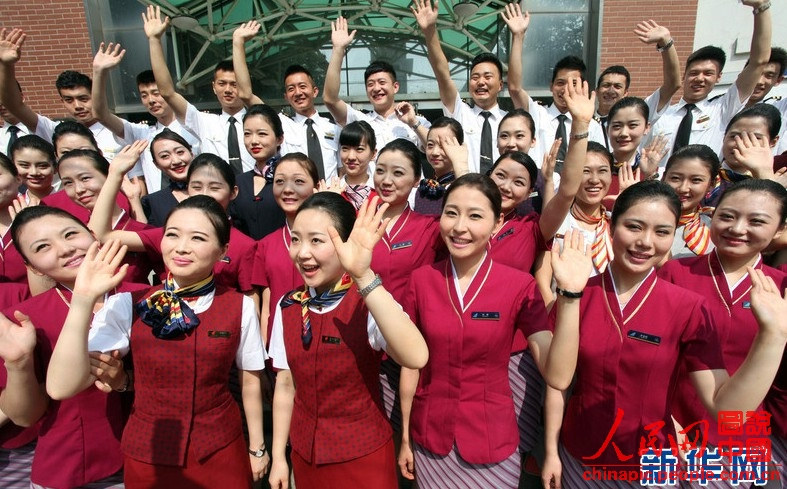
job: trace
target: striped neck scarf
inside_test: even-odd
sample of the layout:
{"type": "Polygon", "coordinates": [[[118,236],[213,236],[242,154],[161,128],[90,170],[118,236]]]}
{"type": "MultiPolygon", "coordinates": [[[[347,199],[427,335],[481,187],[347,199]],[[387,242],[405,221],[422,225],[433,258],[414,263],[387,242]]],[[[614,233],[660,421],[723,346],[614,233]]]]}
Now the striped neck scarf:
{"type": "Polygon", "coordinates": [[[736,183],[748,179],[752,178],[751,176],[743,173],[736,172],[730,169],[722,168],[719,173],[720,179],[727,182],[736,183]]]}
{"type": "Polygon", "coordinates": [[[282,308],[288,307],[296,303],[301,305],[302,324],[301,335],[302,342],[304,347],[308,347],[312,340],[312,335],[309,311],[309,306],[322,307],[327,307],[333,305],[343,297],[353,284],[352,280],[346,272],[341,278],[332,288],[321,293],[314,297],[310,296],[309,288],[306,286],[301,290],[296,290],[288,294],[282,299],[281,304],[282,308]]]}
{"type": "Polygon", "coordinates": [[[345,189],[343,194],[348,201],[355,207],[356,211],[360,209],[361,206],[370,194],[372,187],[363,184],[353,185],[348,184],[345,189]]]}
{"type": "Polygon", "coordinates": [[[588,215],[582,211],[575,201],[571,207],[570,211],[572,216],[579,221],[588,224],[595,225],[595,236],[591,248],[591,256],[595,267],[600,273],[604,272],[608,264],[614,257],[611,240],[609,220],[603,207],[604,206],[600,206],[600,217],[595,217],[588,215]]]}
{"type": "Polygon", "coordinates": [[[680,215],[679,226],[684,226],[683,237],[687,247],[696,255],[704,255],[709,251],[710,239],[710,231],[708,226],[702,221],[701,216],[700,207],[691,212],[680,215]]]}
{"type": "Polygon", "coordinates": [[[454,180],[455,176],[454,172],[450,172],[437,179],[421,179],[418,189],[419,195],[424,198],[435,201],[441,199],[444,195],[447,189],[448,184],[454,180]]]}
{"type": "Polygon", "coordinates": [[[256,175],[264,177],[267,183],[272,183],[273,179],[274,169],[280,158],[280,154],[276,154],[268,160],[265,164],[261,170],[257,164],[254,165],[253,170],[256,175]]]}
{"type": "Polygon", "coordinates": [[[185,301],[206,295],[215,290],[215,282],[212,272],[208,277],[188,287],[177,289],[171,274],[168,275],[164,283],[164,288],[154,293],[147,298],[142,300],[135,305],[136,312],[144,323],[152,327],[153,335],[161,339],[173,339],[181,336],[199,325],[200,320],[185,301]]]}

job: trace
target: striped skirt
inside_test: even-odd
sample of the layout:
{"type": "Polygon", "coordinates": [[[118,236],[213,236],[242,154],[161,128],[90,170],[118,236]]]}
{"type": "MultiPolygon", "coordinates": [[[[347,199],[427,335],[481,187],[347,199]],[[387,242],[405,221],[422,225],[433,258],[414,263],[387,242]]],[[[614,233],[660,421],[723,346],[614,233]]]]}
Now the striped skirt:
{"type": "MultiPolygon", "coordinates": [[[[89,483],[76,489],[124,489],[125,487],[123,480],[123,472],[121,471],[107,478],[94,482],[89,483]]],[[[52,489],[39,485],[30,482],[28,487],[31,489],[52,489]]]]}
{"type": "Polygon", "coordinates": [[[521,457],[517,449],[506,459],[498,463],[490,464],[470,464],[462,459],[455,444],[449,455],[442,456],[433,453],[414,442],[413,447],[416,478],[418,489],[476,489],[481,488],[514,489],[518,487],[520,475],[520,463],[521,457]]]}
{"type": "Polygon", "coordinates": [[[544,400],[545,385],[542,377],[529,350],[525,350],[511,355],[508,370],[519,434],[519,452],[524,453],[531,452],[534,447],[542,445],[543,433],[542,411],[544,400]]]}
{"type": "Polygon", "coordinates": [[[399,396],[399,383],[401,367],[395,361],[389,357],[382,362],[380,368],[380,382],[381,392],[384,408],[387,416],[395,433],[400,433],[402,424],[401,417],[401,412],[399,396]]]}
{"type": "MultiPolygon", "coordinates": [[[[631,482],[620,480],[606,480],[613,478],[607,472],[607,467],[601,468],[585,466],[568,452],[561,443],[559,446],[559,455],[562,465],[562,487],[565,489],[582,489],[586,488],[591,489],[601,488],[610,489],[625,489],[638,488],[642,487],[639,482],[631,482]]],[[[638,473],[639,469],[639,465],[634,465],[630,468],[638,473]]],[[[615,467],[608,467],[617,473],[621,472],[615,467]]]]}
{"type": "Polygon", "coordinates": [[[7,489],[28,489],[31,483],[30,478],[32,464],[36,442],[34,441],[19,448],[11,449],[0,449],[0,487],[7,489]]]}

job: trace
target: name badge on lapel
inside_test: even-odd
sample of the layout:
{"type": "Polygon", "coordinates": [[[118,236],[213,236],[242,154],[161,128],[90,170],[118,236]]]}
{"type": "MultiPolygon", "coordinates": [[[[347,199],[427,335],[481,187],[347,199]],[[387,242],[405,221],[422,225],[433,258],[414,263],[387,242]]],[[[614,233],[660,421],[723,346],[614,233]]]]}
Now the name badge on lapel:
{"type": "Polygon", "coordinates": [[[337,337],[329,336],[325,336],[325,335],[321,337],[321,339],[322,343],[335,344],[337,345],[341,343],[341,339],[337,337]]]}
{"type": "Polygon", "coordinates": [[[496,238],[497,241],[501,241],[503,239],[508,236],[513,235],[515,229],[511,228],[498,236],[496,238]]]}
{"type": "Polygon", "coordinates": [[[393,251],[405,248],[412,247],[414,242],[410,241],[405,241],[400,243],[392,244],[391,247],[392,251],[393,251]]]}
{"type": "Polygon", "coordinates": [[[628,338],[656,345],[660,345],[661,340],[660,336],[653,335],[642,332],[631,330],[629,330],[627,334],[628,338]]]}
{"type": "Polygon", "coordinates": [[[209,330],[208,333],[208,337],[211,338],[230,338],[231,334],[229,331],[213,330],[209,330]]]}
{"type": "Polygon", "coordinates": [[[500,319],[500,312],[491,312],[477,311],[475,312],[471,312],[471,319],[482,320],[492,320],[496,321],[500,319]]]}
{"type": "Polygon", "coordinates": [[[745,309],[751,309],[751,302],[749,301],[745,301],[742,303],[742,307],[745,309]]]}
{"type": "Polygon", "coordinates": [[[220,262],[229,264],[231,262],[231,258],[230,257],[225,255],[220,261],[220,262]]]}
{"type": "Polygon", "coordinates": [[[696,120],[696,124],[702,124],[707,122],[710,120],[710,116],[706,115],[704,115],[702,116],[696,120]]]}

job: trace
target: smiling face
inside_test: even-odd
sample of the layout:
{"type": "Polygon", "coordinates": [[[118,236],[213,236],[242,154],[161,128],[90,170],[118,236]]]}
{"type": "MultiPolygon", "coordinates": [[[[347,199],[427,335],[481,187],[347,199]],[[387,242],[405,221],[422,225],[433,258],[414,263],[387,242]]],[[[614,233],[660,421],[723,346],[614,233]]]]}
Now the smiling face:
{"type": "Polygon", "coordinates": [[[562,113],[568,112],[568,107],[563,96],[564,96],[568,83],[573,82],[581,85],[581,73],[579,70],[569,69],[560,69],[550,87],[553,97],[553,102],[556,108],[562,113]]]}
{"type": "Polygon", "coordinates": [[[58,171],[61,181],[61,185],[70,199],[76,203],[92,211],[102,187],[106,181],[106,176],[96,169],[92,160],[87,157],[72,157],[61,161],[58,167],[58,171]]]}
{"type": "Polygon", "coordinates": [[[138,88],[142,105],[146,107],[149,113],[160,120],[162,119],[167,120],[171,119],[173,115],[173,110],[160,93],[156,83],[152,83],[150,84],[142,84],[138,85],[138,88]]]}
{"type": "Polygon", "coordinates": [[[749,103],[752,104],[761,102],[770,91],[773,88],[778,85],[783,81],[784,77],[780,71],[780,67],[779,63],[768,63],[760,77],[750,98],[749,103]]]}
{"type": "Polygon", "coordinates": [[[216,169],[209,166],[204,166],[193,172],[188,182],[188,196],[203,195],[207,195],[213,198],[226,210],[233,199],[237,196],[238,190],[237,186],[230,188],[227,182],[216,169]]]}
{"type": "Polygon", "coordinates": [[[399,83],[395,81],[390,73],[384,72],[378,72],[370,75],[365,81],[367,96],[375,111],[381,114],[385,114],[393,107],[395,94],[399,91],[399,83]]]}
{"type": "Polygon", "coordinates": [[[155,157],[155,164],[170,180],[182,182],[186,180],[188,168],[193,158],[193,153],[179,142],[169,139],[162,138],[156,141],[153,146],[153,153],[155,157]]]}
{"type": "Polygon", "coordinates": [[[295,219],[291,231],[290,257],[293,261],[307,286],[315,288],[319,293],[333,286],[341,277],[344,272],[328,233],[328,225],[334,225],[332,216],[325,211],[315,208],[310,208],[300,212],[295,219]]]}
{"type": "Polygon", "coordinates": [[[419,183],[413,168],[413,164],[403,152],[396,150],[389,150],[382,153],[377,160],[373,177],[375,189],[381,199],[381,203],[387,203],[393,206],[401,205],[406,202],[412,190],[419,183]]]}
{"type": "Polygon", "coordinates": [[[53,215],[46,215],[27,223],[19,230],[18,239],[21,250],[31,270],[36,274],[46,276],[72,289],[79,268],[89,247],[95,240],[92,234],[81,224],[70,218],[53,215]]]}
{"type": "Polygon", "coordinates": [[[277,138],[273,128],[263,116],[259,115],[246,117],[243,123],[244,139],[244,144],[246,148],[255,160],[259,163],[264,163],[277,154],[279,147],[283,142],[283,137],[277,138]]]}
{"type": "Polygon", "coordinates": [[[217,70],[214,75],[214,79],[212,85],[213,90],[221,106],[223,111],[231,114],[235,113],[243,108],[243,102],[238,96],[238,88],[235,73],[231,71],[217,70]]]}
{"type": "Polygon", "coordinates": [[[215,228],[204,212],[198,209],[184,208],[172,212],[167,221],[161,243],[161,253],[165,266],[172,275],[179,287],[186,287],[206,278],[212,271],[215,265],[226,254],[227,246],[220,245],[215,228]]]}
{"type": "Polygon", "coordinates": [[[504,154],[508,152],[519,151],[526,153],[532,148],[535,143],[535,138],[525,117],[507,117],[500,125],[498,129],[497,142],[500,154],[504,154]]]}
{"type": "Polygon", "coordinates": [[[649,132],[650,126],[645,118],[635,106],[623,108],[617,111],[612,119],[609,123],[609,136],[614,154],[622,156],[636,151],[644,136],[649,132]]]}
{"type": "Polygon", "coordinates": [[[286,159],[279,162],[276,166],[273,181],[273,194],[276,201],[279,206],[289,218],[293,217],[302,203],[310,196],[314,193],[316,183],[309,174],[297,161],[290,159],[286,159]]]}
{"type": "Polygon", "coordinates": [[[374,157],[377,151],[372,150],[364,139],[358,146],[340,145],[340,159],[345,172],[348,177],[360,177],[367,174],[369,163],[374,157]]]}
{"type": "Polygon", "coordinates": [[[14,162],[16,166],[23,183],[31,190],[35,192],[48,193],[52,188],[52,183],[55,171],[54,167],[47,154],[37,149],[29,147],[17,149],[14,153],[14,162]]]}
{"type": "Polygon", "coordinates": [[[780,221],[781,209],[777,200],[766,192],[754,192],[747,190],[741,190],[732,193],[722,200],[713,215],[711,225],[711,238],[720,257],[741,260],[748,260],[753,259],[770,244],[773,238],[783,230],[783,225],[780,221]]]}
{"type": "Polygon", "coordinates": [[[683,87],[684,92],[683,99],[689,103],[696,103],[706,98],[721,78],[721,70],[719,65],[716,61],[710,60],[700,60],[692,63],[688,66],[684,74],[683,87]]]}
{"type": "Polygon", "coordinates": [[[498,94],[502,91],[503,85],[501,75],[496,65],[491,62],[482,62],[473,67],[468,84],[470,93],[476,105],[484,109],[492,108],[497,102],[498,94]]]}
{"type": "Polygon", "coordinates": [[[617,221],[612,231],[612,246],[614,254],[613,265],[615,272],[641,278],[660,262],[672,246],[676,227],[676,219],[665,199],[659,198],[652,200],[641,200],[627,209],[622,215],[618,216],[617,221]]]}
{"type": "Polygon", "coordinates": [[[608,161],[600,154],[593,152],[588,152],[583,170],[582,182],[579,190],[576,195],[576,200],[591,206],[600,205],[603,199],[608,193],[612,177],[610,166],[608,161]]]}
{"type": "Polygon", "coordinates": [[[59,93],[66,109],[73,118],[84,125],[88,126],[96,122],[92,110],[92,99],[91,92],[87,87],[81,86],[82,87],[64,88],[59,89],[59,93]]]}
{"type": "Polygon", "coordinates": [[[672,187],[676,192],[680,200],[682,213],[692,212],[697,209],[701,200],[710,189],[712,184],[710,172],[707,165],[700,158],[686,158],[677,161],[671,165],[669,169],[664,173],[663,181],[672,187]]]}
{"type": "Polygon", "coordinates": [[[4,208],[8,207],[17,196],[18,194],[18,188],[21,182],[20,177],[15,176],[0,164],[0,204],[4,208]]]}
{"type": "Polygon", "coordinates": [[[291,74],[285,78],[285,91],[284,96],[295,112],[307,117],[312,115],[315,111],[314,104],[314,99],[318,96],[319,90],[308,75],[302,72],[297,72],[291,74]]]}
{"type": "Polygon", "coordinates": [[[529,174],[526,168],[521,164],[510,158],[504,158],[495,167],[490,176],[495,183],[502,196],[502,210],[505,215],[515,208],[529,196],[532,190],[533,182],[530,182],[529,174]]]}
{"type": "Polygon", "coordinates": [[[502,216],[495,215],[490,200],[479,190],[469,186],[464,186],[456,189],[448,195],[440,219],[440,228],[441,236],[446,245],[453,260],[468,263],[475,263],[481,260],[486,250],[493,232],[502,225],[502,216]]]}
{"type": "Polygon", "coordinates": [[[601,79],[597,90],[598,96],[599,113],[603,114],[607,114],[612,106],[619,100],[627,96],[628,92],[626,85],[626,79],[625,75],[617,73],[608,73],[601,79]]]}

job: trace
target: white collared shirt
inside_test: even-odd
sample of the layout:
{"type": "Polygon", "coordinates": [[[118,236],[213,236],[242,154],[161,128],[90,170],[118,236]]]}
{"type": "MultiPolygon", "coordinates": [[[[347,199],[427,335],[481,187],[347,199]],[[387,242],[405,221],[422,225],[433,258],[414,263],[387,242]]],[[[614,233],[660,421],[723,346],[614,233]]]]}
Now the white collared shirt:
{"type": "Polygon", "coordinates": [[[167,128],[183,137],[191,146],[192,154],[196,157],[201,151],[201,142],[199,138],[188,130],[175,118],[170,125],[165,126],[158,121],[155,126],[150,126],[146,124],[132,123],[124,119],[120,119],[123,121],[124,133],[124,139],[115,138],[120,144],[127,145],[132,143],[137,140],[146,139],[150,143],[142,154],[140,160],[146,183],[148,193],[152,193],[161,189],[161,172],[154,162],[152,157],[150,144],[155,136],[167,128]]]}
{"type": "MultiPolygon", "coordinates": [[[[8,148],[8,144],[10,139],[10,134],[9,129],[11,125],[8,121],[4,121],[4,123],[0,129],[0,153],[6,154],[8,148]]],[[[19,138],[30,133],[26,126],[20,122],[14,125],[20,130],[17,133],[17,138],[19,138]]],[[[51,143],[51,138],[47,141],[51,143]]],[[[11,158],[10,154],[6,155],[11,158]]]]}
{"type": "Polygon", "coordinates": [[[296,113],[293,119],[283,114],[279,115],[284,131],[284,141],[281,151],[282,155],[293,152],[300,152],[308,156],[308,144],[306,119],[312,119],[314,129],[320,141],[326,180],[338,175],[339,160],[338,143],[341,127],[316,112],[308,118],[296,113]]]}
{"type": "MultiPolygon", "coordinates": [[[[99,122],[96,122],[88,127],[95,139],[99,149],[102,154],[110,163],[115,156],[124,146],[117,141],[112,131],[99,122]]],[[[52,138],[55,129],[59,122],[54,121],[45,116],[38,114],[38,122],[35,134],[52,143],[52,138]]],[[[127,174],[128,178],[140,177],[144,174],[141,163],[138,160],[135,165],[127,174]]]]}
{"type": "MultiPolygon", "coordinates": [[[[117,349],[124,357],[129,351],[133,320],[133,306],[131,293],[118,293],[107,298],[103,307],[95,315],[89,331],[88,346],[89,351],[111,352],[117,349]]],[[[256,306],[250,297],[244,296],[242,300],[241,327],[241,337],[235,360],[237,368],[241,370],[254,371],[263,370],[267,354],[262,343],[256,306]]],[[[211,307],[215,294],[215,290],[201,297],[189,304],[195,314],[199,314],[211,307]]],[[[150,331],[138,331],[137,334],[151,334],[150,331]]]]}
{"type": "Polygon", "coordinates": [[[781,115],[781,119],[782,123],[779,134],[779,140],[774,149],[774,155],[778,155],[781,154],[787,150],[787,97],[783,97],[779,100],[772,99],[766,102],[776,107],[779,111],[781,115]]]}
{"type": "MultiPolygon", "coordinates": [[[[201,152],[216,154],[229,164],[229,159],[227,142],[229,127],[229,114],[223,112],[219,115],[201,112],[192,104],[188,104],[185,118],[184,127],[199,137],[202,143],[201,152]]],[[[254,169],[255,160],[245,147],[243,135],[243,118],[246,112],[245,108],[231,116],[236,119],[235,124],[242,162],[243,172],[254,169]]]]}
{"type": "MultiPolygon", "coordinates": [[[[356,121],[364,121],[368,122],[375,132],[376,142],[376,148],[378,152],[386,145],[395,139],[405,139],[410,141],[423,151],[423,145],[415,130],[397,118],[396,113],[392,112],[388,117],[384,117],[376,112],[365,113],[348,105],[347,110],[346,124],[356,121]]],[[[431,123],[421,116],[417,116],[418,121],[427,129],[431,127],[431,123]]],[[[370,162],[370,170],[373,174],[375,165],[374,162],[370,162]]]]}
{"type": "MultiPolygon", "coordinates": [[[[534,119],[536,130],[536,143],[528,153],[540,169],[544,155],[548,153],[555,140],[555,135],[557,131],[559,122],[558,118],[561,114],[558,108],[553,104],[548,107],[544,107],[536,102],[531,98],[529,98],[528,107],[528,111],[534,119]]],[[[589,136],[589,140],[604,145],[604,135],[600,124],[596,120],[591,120],[588,128],[589,136]]],[[[569,111],[565,112],[566,119],[564,123],[566,137],[568,138],[567,147],[571,144],[571,131],[572,117],[569,111]]]]}
{"type": "MultiPolygon", "coordinates": [[[[443,112],[445,116],[455,118],[462,126],[465,140],[468,147],[468,166],[470,172],[480,173],[480,166],[481,137],[485,118],[480,114],[485,110],[478,106],[471,107],[463,101],[457,91],[457,97],[452,108],[443,105],[443,112]]],[[[492,165],[500,156],[498,149],[497,140],[498,129],[502,119],[506,114],[497,104],[488,110],[491,114],[489,121],[492,132],[492,165]]]]}
{"type": "MultiPolygon", "coordinates": [[[[743,109],[748,99],[741,101],[737,87],[734,82],[723,95],[712,100],[708,98],[698,102],[693,110],[693,121],[689,144],[704,144],[712,148],[717,154],[721,154],[725,129],[732,117],[743,109]]],[[[668,137],[667,153],[660,163],[660,167],[664,167],[674,145],[679,125],[686,114],[685,107],[687,103],[682,97],[679,102],[669,107],[653,126],[648,141],[660,133],[668,137]]]]}

